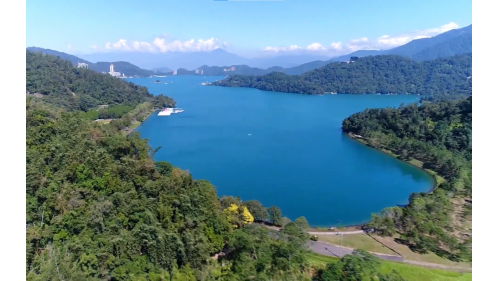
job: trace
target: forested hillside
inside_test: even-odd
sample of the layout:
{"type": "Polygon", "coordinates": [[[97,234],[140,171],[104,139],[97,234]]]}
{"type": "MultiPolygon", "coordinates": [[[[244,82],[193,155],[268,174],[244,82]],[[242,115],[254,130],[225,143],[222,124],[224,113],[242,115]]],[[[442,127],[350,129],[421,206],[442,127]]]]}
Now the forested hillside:
{"type": "MultiPolygon", "coordinates": [[[[146,87],[139,86],[105,74],[98,73],[94,71],[82,68],[76,68],[68,61],[49,55],[27,51],[26,54],[26,92],[29,94],[35,94],[46,102],[68,110],[78,110],[87,111],[100,105],[116,105],[120,104],[133,106],[146,101],[150,101],[154,99],[153,95],[149,93],[146,87]]],[[[174,105],[173,100],[169,99],[168,105],[174,105]]]]}
{"type": "MultiPolygon", "coordinates": [[[[273,276],[301,276],[305,269],[305,249],[302,245],[309,236],[292,223],[277,237],[270,236],[265,228],[242,227],[255,219],[239,199],[225,198],[220,202],[213,186],[205,180],[195,180],[186,172],[173,167],[165,162],[155,162],[151,157],[154,151],[136,132],[127,137],[110,126],[102,126],[82,118],[77,114],[54,109],[33,98],[28,98],[26,112],[27,137],[26,142],[26,241],[27,253],[26,268],[28,280],[48,280],[56,276],[60,280],[167,280],[171,275],[176,280],[212,280],[210,276],[229,277],[224,280],[242,280],[251,274],[267,280],[273,276]],[[226,269],[209,257],[226,248],[228,255],[225,259],[226,269]],[[247,248],[252,245],[250,241],[258,242],[253,249],[247,248]]],[[[249,208],[258,213],[259,207],[267,220],[267,211],[260,205],[250,204],[249,208]]]]}
{"type": "MultiPolygon", "coordinates": [[[[359,280],[363,279],[404,280],[397,272],[380,272],[380,261],[364,251],[358,251],[324,267],[311,264],[308,258],[311,254],[306,247],[308,222],[303,216],[292,221],[283,217],[277,206],[264,207],[257,200],[243,201],[237,197],[218,197],[215,188],[207,180],[194,180],[190,174],[162,161],[155,161],[153,155],[161,148],[152,148],[138,133],[124,134],[122,130],[130,124],[131,118],[148,112],[151,107],[173,106],[174,100],[162,95],[153,97],[146,89],[110,76],[72,67],[71,63],[55,57],[27,52],[27,90],[30,94],[26,97],[26,280],[276,280],[359,280]],[[282,227],[278,232],[252,222],[265,221],[269,224],[282,227]],[[116,118],[108,124],[91,121],[98,118],[116,118]],[[98,104],[109,104],[102,109],[94,110],[98,104]]],[[[447,106],[424,105],[430,126],[440,132],[432,142],[438,147],[436,159],[445,163],[431,167],[440,173],[439,165],[449,165],[450,159],[445,152],[439,152],[440,144],[466,164],[455,163],[462,173],[444,174],[450,184],[441,186],[443,190],[466,195],[470,189],[466,171],[469,154],[461,152],[467,144],[459,137],[456,144],[445,130],[451,128],[453,135],[467,134],[468,118],[459,118],[470,107],[466,104],[451,103],[447,106]],[[449,127],[439,124],[440,120],[449,120],[449,127]]],[[[446,227],[443,214],[451,210],[441,192],[428,195],[415,195],[412,201],[425,200],[428,213],[422,222],[422,203],[411,203],[415,206],[405,217],[405,224],[395,220],[394,224],[406,240],[422,249],[437,250],[436,241],[446,243],[453,259],[457,248],[464,252],[468,245],[440,232],[441,227],[446,227]]],[[[378,229],[392,229],[387,217],[373,217],[378,229]]],[[[412,136],[416,129],[406,125],[397,134],[412,136]]],[[[353,119],[352,124],[359,124],[375,116],[369,114],[353,119]]],[[[403,120],[419,120],[413,113],[396,115],[403,120]]],[[[417,130],[415,138],[423,133],[417,130]]],[[[359,133],[371,135],[361,129],[359,133]]]]}
{"type": "Polygon", "coordinates": [[[214,82],[212,85],[232,87],[249,87],[269,91],[275,91],[308,94],[340,93],[345,94],[387,94],[391,93],[408,94],[420,94],[428,99],[445,98],[453,98],[470,95],[472,90],[472,82],[469,78],[472,74],[472,53],[449,58],[420,62],[398,56],[380,56],[366,57],[350,63],[333,63],[298,76],[291,76],[280,73],[273,73],[259,77],[237,75],[231,76],[224,80],[214,82]]]}
{"type": "Polygon", "coordinates": [[[351,116],[343,121],[342,128],[346,132],[358,135],[369,145],[396,155],[400,158],[437,173],[443,179],[439,180],[437,189],[430,193],[414,194],[410,196],[410,204],[404,208],[394,207],[382,210],[382,217],[375,215],[371,223],[383,235],[392,235],[399,232],[403,241],[411,245],[418,251],[432,251],[452,259],[471,259],[471,230],[465,226],[472,218],[472,97],[463,100],[424,104],[420,107],[415,104],[395,109],[369,109],[351,116]]]}
{"type": "Polygon", "coordinates": [[[430,60],[442,57],[448,57],[464,53],[472,53],[472,33],[461,35],[449,40],[425,49],[417,53],[412,56],[413,59],[422,61],[425,60],[430,60]]]}
{"type": "Polygon", "coordinates": [[[36,47],[27,47],[27,51],[49,55],[57,57],[71,62],[73,66],[77,66],[78,63],[84,63],[88,64],[88,68],[97,72],[109,72],[110,68],[110,64],[114,63],[114,71],[123,73],[127,75],[127,77],[132,76],[139,76],[141,77],[148,76],[159,73],[165,73],[172,70],[166,70],[162,71],[158,70],[155,71],[151,70],[142,69],[135,65],[128,62],[122,61],[108,62],[110,61],[102,61],[95,63],[90,62],[81,58],[66,53],[53,50],[36,47]]]}

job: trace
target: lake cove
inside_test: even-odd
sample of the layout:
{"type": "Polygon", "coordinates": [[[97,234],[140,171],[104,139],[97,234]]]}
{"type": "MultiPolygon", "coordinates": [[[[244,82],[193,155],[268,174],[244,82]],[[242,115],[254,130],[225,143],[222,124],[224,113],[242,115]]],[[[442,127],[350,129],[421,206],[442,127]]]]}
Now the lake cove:
{"type": "Polygon", "coordinates": [[[167,116],[159,116],[155,113],[137,129],[143,138],[147,138],[153,148],[163,146],[155,155],[156,161],[167,161],[191,173],[195,179],[206,179],[215,185],[219,196],[226,195],[239,196],[244,200],[257,199],[266,207],[275,205],[281,208],[283,215],[291,219],[304,215],[312,226],[337,226],[340,219],[340,225],[352,225],[369,221],[370,215],[388,207],[408,203],[408,197],[413,192],[429,191],[433,184],[433,179],[422,170],[351,139],[341,131],[342,120],[352,114],[368,108],[394,107],[418,101],[417,96],[403,95],[335,95],[315,96],[261,91],[257,89],[204,86],[200,84],[222,79],[224,77],[180,76],[126,79],[134,83],[148,87],[150,92],[156,95],[162,93],[174,98],[184,112],[167,116]],[[151,83],[157,79],[164,83],[151,83]]]}

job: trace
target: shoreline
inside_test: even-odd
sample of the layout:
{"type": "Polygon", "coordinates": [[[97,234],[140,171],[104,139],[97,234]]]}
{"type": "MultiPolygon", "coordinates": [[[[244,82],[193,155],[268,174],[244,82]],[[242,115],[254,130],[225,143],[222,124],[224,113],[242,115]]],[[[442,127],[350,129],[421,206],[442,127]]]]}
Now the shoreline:
{"type": "MultiPolygon", "coordinates": [[[[416,165],[412,163],[398,158],[385,151],[376,148],[368,144],[363,141],[359,137],[355,137],[354,134],[345,132],[343,130],[343,134],[345,134],[351,139],[361,144],[390,156],[395,159],[402,162],[410,165],[417,168],[422,171],[432,179],[432,184],[426,193],[430,193],[435,190],[438,186],[437,173],[435,176],[428,171],[423,168],[416,165]]],[[[368,222],[352,225],[340,226],[344,229],[350,228],[348,229],[354,229],[363,230],[363,226],[364,226],[370,222],[370,220],[366,221],[368,222]]],[[[311,226],[310,229],[314,229],[315,231],[328,233],[336,231],[333,230],[322,230],[329,227],[317,227],[311,226]]],[[[402,208],[405,206],[401,206],[395,205],[398,207],[402,208]]]]}
{"type": "Polygon", "coordinates": [[[435,190],[438,186],[437,172],[436,175],[431,174],[430,172],[423,168],[418,166],[411,162],[400,159],[389,153],[380,149],[374,147],[370,145],[358,137],[355,137],[354,134],[343,131],[344,135],[345,134],[351,139],[370,148],[374,149],[400,161],[413,166],[424,172],[426,174],[432,179],[432,185],[428,191],[425,193],[430,193],[435,190]]]}
{"type": "Polygon", "coordinates": [[[136,127],[131,130],[127,132],[127,136],[134,132],[137,128],[149,118],[156,112],[158,111],[158,109],[154,109],[154,107],[151,112],[152,113],[149,113],[145,119],[141,122],[137,121],[137,118],[136,121],[138,122],[140,123],[136,126],[136,127]]]}

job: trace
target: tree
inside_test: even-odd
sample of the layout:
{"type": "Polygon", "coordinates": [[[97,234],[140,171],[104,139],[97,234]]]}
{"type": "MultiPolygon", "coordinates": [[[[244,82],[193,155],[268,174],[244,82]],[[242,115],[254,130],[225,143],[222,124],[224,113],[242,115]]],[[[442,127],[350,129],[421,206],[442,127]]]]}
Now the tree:
{"type": "Polygon", "coordinates": [[[268,91],[274,91],[307,94],[322,94],[331,92],[349,94],[378,94],[401,93],[422,94],[424,99],[431,100],[454,99],[466,97],[472,93],[472,80],[467,78],[472,72],[472,53],[468,53],[446,58],[441,58],[430,61],[419,62],[411,59],[395,55],[383,55],[362,57],[354,63],[345,64],[340,62],[334,62],[300,75],[287,75],[281,72],[273,72],[262,76],[240,75],[232,75],[226,79],[214,82],[213,85],[231,87],[248,87],[268,91]]]}
{"type": "Polygon", "coordinates": [[[260,221],[266,221],[268,218],[268,214],[266,209],[259,201],[255,200],[251,200],[249,201],[245,201],[243,204],[247,207],[249,212],[254,216],[255,220],[260,221]]]}
{"type": "Polygon", "coordinates": [[[298,217],[294,222],[295,224],[304,230],[305,230],[309,229],[309,225],[305,217],[301,216],[302,217],[298,217]]]}
{"type": "Polygon", "coordinates": [[[282,220],[281,222],[282,216],[281,209],[275,206],[270,206],[272,207],[268,208],[269,220],[270,223],[277,226],[281,226],[282,224],[282,220]]]}
{"type": "Polygon", "coordinates": [[[406,281],[408,280],[404,278],[396,271],[394,270],[387,274],[378,274],[378,280],[383,281],[406,281]]]}
{"type": "Polygon", "coordinates": [[[220,199],[220,200],[222,207],[223,208],[227,208],[234,204],[238,206],[241,204],[241,200],[239,197],[227,196],[222,196],[220,199]]]}
{"type": "Polygon", "coordinates": [[[155,163],[156,167],[156,168],[160,174],[165,176],[169,176],[173,169],[173,165],[165,161],[160,161],[155,163]]]}
{"type": "Polygon", "coordinates": [[[291,223],[291,220],[287,217],[282,217],[281,220],[280,224],[281,226],[285,226],[290,223],[291,223]]]}
{"type": "Polygon", "coordinates": [[[363,250],[354,250],[351,255],[345,255],[339,262],[332,264],[327,264],[326,268],[321,274],[321,279],[324,281],[332,281],[343,280],[350,281],[373,280],[374,277],[380,264],[379,259],[363,250]]]}
{"type": "Polygon", "coordinates": [[[244,226],[244,225],[252,223],[254,219],[252,215],[245,206],[239,206],[235,204],[231,204],[230,206],[226,208],[223,212],[226,216],[227,221],[234,227],[232,228],[239,228],[244,226]]]}

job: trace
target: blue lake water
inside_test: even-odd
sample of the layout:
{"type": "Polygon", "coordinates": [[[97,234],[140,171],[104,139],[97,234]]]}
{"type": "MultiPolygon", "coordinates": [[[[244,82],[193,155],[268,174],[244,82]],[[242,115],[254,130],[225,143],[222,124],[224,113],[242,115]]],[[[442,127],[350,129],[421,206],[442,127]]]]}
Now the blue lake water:
{"type": "Polygon", "coordinates": [[[201,86],[202,82],[220,80],[224,77],[170,76],[162,78],[136,78],[127,80],[148,87],[150,92],[156,95],[162,93],[175,99],[178,106],[186,110],[182,113],[165,116],[152,115],[137,129],[143,138],[148,138],[152,148],[163,146],[155,155],[156,160],[165,161],[190,172],[195,179],[206,179],[216,186],[218,196],[227,195],[239,196],[244,200],[258,199],[265,207],[275,205],[281,208],[283,215],[292,219],[304,215],[312,226],[331,226],[339,224],[348,225],[366,222],[372,213],[377,212],[386,207],[407,203],[409,195],[413,192],[428,191],[432,186],[432,178],[419,169],[352,140],[340,131],[342,120],[354,113],[370,108],[398,107],[401,103],[417,102],[416,96],[335,95],[317,96],[260,91],[255,89],[201,86]],[[165,83],[151,83],[157,79],[165,83]]]}

